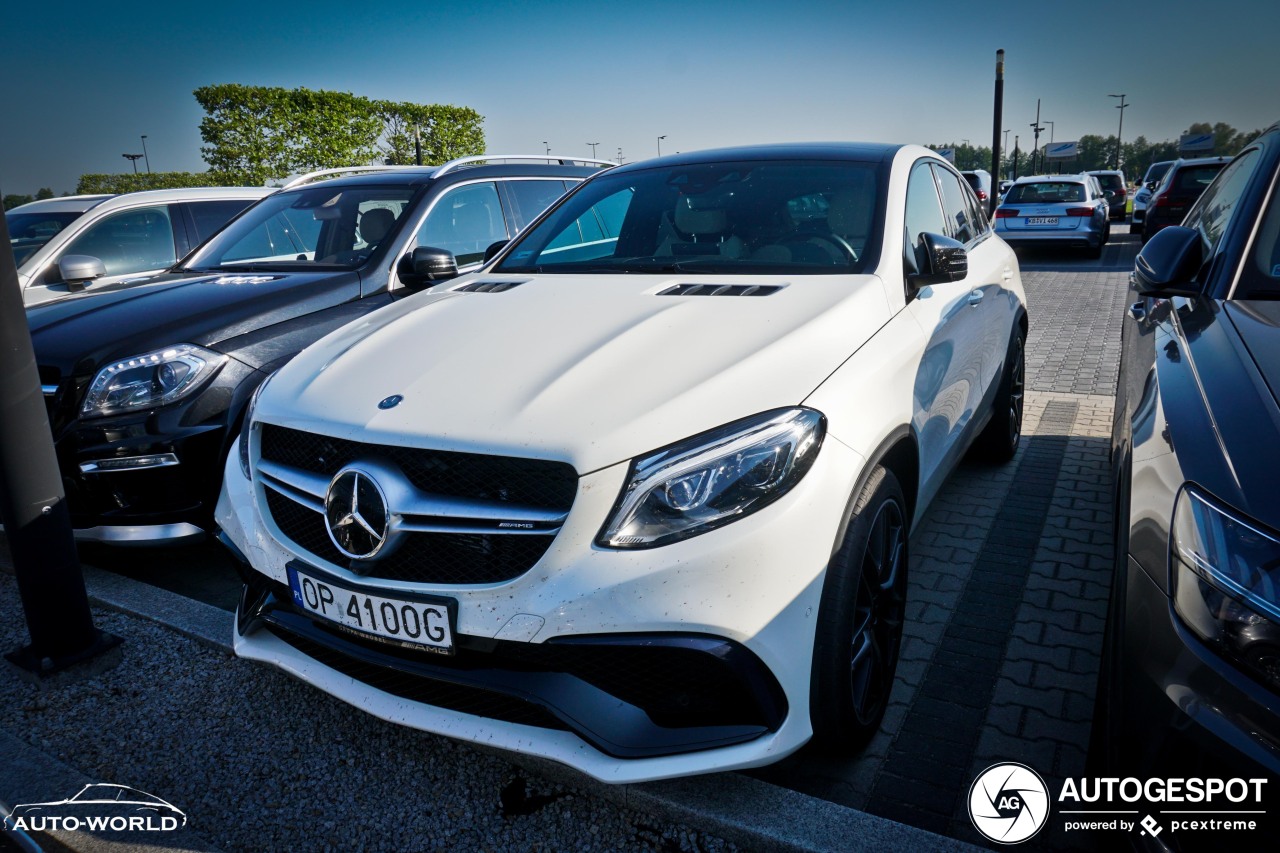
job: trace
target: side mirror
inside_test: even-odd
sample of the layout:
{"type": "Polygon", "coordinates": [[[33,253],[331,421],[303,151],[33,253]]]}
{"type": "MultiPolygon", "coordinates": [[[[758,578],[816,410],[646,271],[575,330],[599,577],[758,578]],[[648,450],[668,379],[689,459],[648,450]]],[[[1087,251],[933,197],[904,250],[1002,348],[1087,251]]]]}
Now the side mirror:
{"type": "Polygon", "coordinates": [[[1168,298],[1174,296],[1194,297],[1200,295],[1200,288],[1192,282],[1203,262],[1203,250],[1200,235],[1197,230],[1180,226],[1168,226],[1156,233],[1143,247],[1136,260],[1133,282],[1139,295],[1146,297],[1168,298]]]}
{"type": "Polygon", "coordinates": [[[62,280],[66,282],[71,292],[79,292],[85,289],[87,282],[106,275],[105,265],[98,257],[72,254],[63,256],[58,262],[58,267],[62,280]]]}
{"type": "Polygon", "coordinates": [[[484,254],[483,263],[486,264],[496,256],[510,241],[504,239],[493,243],[488,246],[484,254]]]}
{"type": "Polygon", "coordinates": [[[431,247],[418,247],[400,261],[398,272],[400,277],[407,285],[428,285],[455,277],[459,274],[455,256],[449,251],[431,247]]]}
{"type": "Polygon", "coordinates": [[[1113,190],[1104,190],[1104,197],[1109,200],[1114,198],[1116,194],[1113,190]]]}
{"type": "Polygon", "coordinates": [[[962,243],[942,235],[930,233],[924,233],[921,238],[923,245],[917,252],[918,273],[910,277],[909,282],[915,290],[928,285],[959,281],[966,277],[968,269],[967,252],[962,243]]]}

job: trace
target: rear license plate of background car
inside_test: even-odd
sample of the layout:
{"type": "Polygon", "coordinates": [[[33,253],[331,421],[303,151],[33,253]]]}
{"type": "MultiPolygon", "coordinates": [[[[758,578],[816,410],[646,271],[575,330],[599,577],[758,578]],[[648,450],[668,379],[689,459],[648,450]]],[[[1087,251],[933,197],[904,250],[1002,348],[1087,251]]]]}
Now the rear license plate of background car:
{"type": "Polygon", "coordinates": [[[1057,225],[1059,221],[1057,217],[1028,217],[1026,221],[1028,225],[1057,225]]]}
{"type": "Polygon", "coordinates": [[[386,639],[441,654],[453,654],[453,640],[448,601],[442,600],[409,600],[385,597],[345,587],[329,579],[306,574],[290,564],[287,571],[294,604],[305,612],[326,619],[352,631],[386,639]]]}

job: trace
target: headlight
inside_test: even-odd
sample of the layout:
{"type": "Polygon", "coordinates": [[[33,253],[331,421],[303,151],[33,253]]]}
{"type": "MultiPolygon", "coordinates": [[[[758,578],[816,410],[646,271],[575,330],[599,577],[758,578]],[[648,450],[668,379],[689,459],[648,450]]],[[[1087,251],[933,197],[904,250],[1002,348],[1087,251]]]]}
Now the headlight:
{"type": "Polygon", "coordinates": [[[1225,508],[1189,485],[1180,491],[1174,511],[1171,540],[1171,574],[1176,610],[1185,624],[1217,652],[1260,678],[1274,689],[1280,685],[1280,536],[1233,510],[1225,508]]]}
{"type": "Polygon", "coordinates": [[[247,480],[252,481],[252,473],[250,455],[250,440],[254,411],[260,397],[274,373],[266,378],[253,392],[246,406],[238,441],[239,462],[242,472],[247,480]]]}
{"type": "Polygon", "coordinates": [[[225,356],[188,343],[117,361],[100,369],[90,384],[80,413],[86,416],[101,416],[165,405],[184,398],[198,388],[201,383],[214,374],[226,360],[225,356]]]}
{"type": "Polygon", "coordinates": [[[767,412],[688,439],[635,460],[611,518],[598,537],[597,544],[612,548],[647,548],[698,535],[759,510],[788,492],[812,466],[825,431],[825,418],[815,410],[798,408],[767,412]]]}

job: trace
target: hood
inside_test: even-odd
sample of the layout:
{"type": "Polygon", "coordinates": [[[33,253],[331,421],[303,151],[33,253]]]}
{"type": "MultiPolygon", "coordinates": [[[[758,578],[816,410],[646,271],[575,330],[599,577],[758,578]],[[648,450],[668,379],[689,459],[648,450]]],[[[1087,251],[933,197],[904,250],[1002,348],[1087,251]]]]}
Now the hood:
{"type": "Polygon", "coordinates": [[[222,341],[360,297],[360,281],[357,272],[322,273],[162,274],[144,283],[117,288],[109,287],[83,297],[75,296],[29,308],[28,321],[39,365],[57,368],[62,375],[91,372],[105,361],[143,353],[177,343],[191,343],[217,350],[222,341]]]}
{"type": "MultiPolygon", "coordinates": [[[[815,276],[774,282],[784,286],[767,296],[657,295],[670,287],[699,279],[629,275],[625,276],[482,276],[460,279],[445,292],[418,295],[342,328],[304,351],[275,376],[257,407],[258,419],[357,440],[562,460],[584,474],[756,412],[799,404],[890,317],[882,282],[876,276],[815,276]],[[469,283],[499,280],[523,282],[502,292],[457,292],[469,283]],[[390,395],[404,395],[400,405],[383,412],[376,404],[390,395]]],[[[760,277],[721,276],[714,284],[762,284],[760,277]]]]}
{"type": "Polygon", "coordinates": [[[1238,332],[1275,400],[1280,402],[1280,301],[1253,301],[1239,302],[1229,301],[1224,303],[1227,315],[1238,332]]]}

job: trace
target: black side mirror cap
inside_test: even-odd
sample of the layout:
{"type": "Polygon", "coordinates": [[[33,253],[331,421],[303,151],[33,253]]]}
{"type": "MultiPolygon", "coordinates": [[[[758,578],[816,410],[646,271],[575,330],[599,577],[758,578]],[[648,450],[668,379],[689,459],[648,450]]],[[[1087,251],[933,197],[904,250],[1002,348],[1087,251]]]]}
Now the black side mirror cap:
{"type": "Polygon", "coordinates": [[[87,282],[106,275],[105,265],[102,260],[94,256],[70,254],[62,257],[57,264],[62,280],[66,282],[71,292],[79,292],[85,289],[87,282]]]}
{"type": "Polygon", "coordinates": [[[484,254],[483,263],[486,264],[494,258],[510,241],[505,239],[494,242],[488,246],[484,254]]]}
{"type": "Polygon", "coordinates": [[[399,265],[398,274],[403,282],[410,285],[425,286],[456,277],[459,273],[455,256],[449,251],[432,247],[417,247],[408,255],[402,258],[399,265]]]}
{"type": "Polygon", "coordinates": [[[930,285],[958,281],[966,278],[968,270],[967,252],[963,244],[951,238],[939,234],[925,233],[920,237],[923,244],[923,257],[918,257],[922,252],[917,252],[917,263],[921,269],[918,273],[909,277],[909,283],[915,289],[930,285]]]}
{"type": "Polygon", "coordinates": [[[1133,278],[1136,292],[1143,297],[1168,298],[1174,296],[1194,297],[1200,295],[1201,287],[1193,282],[1203,262],[1203,249],[1200,234],[1197,230],[1181,226],[1167,226],[1153,235],[1137,256],[1133,278]]]}

